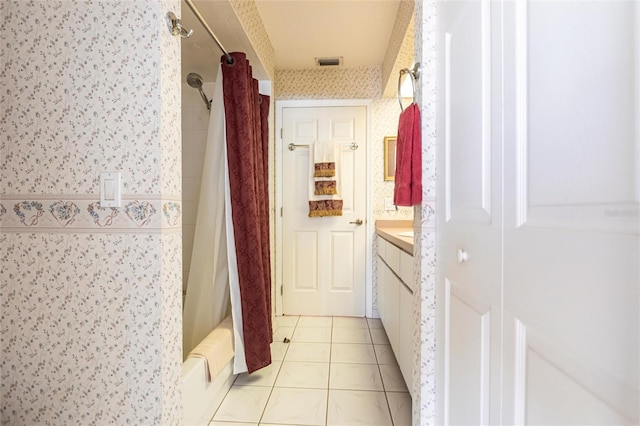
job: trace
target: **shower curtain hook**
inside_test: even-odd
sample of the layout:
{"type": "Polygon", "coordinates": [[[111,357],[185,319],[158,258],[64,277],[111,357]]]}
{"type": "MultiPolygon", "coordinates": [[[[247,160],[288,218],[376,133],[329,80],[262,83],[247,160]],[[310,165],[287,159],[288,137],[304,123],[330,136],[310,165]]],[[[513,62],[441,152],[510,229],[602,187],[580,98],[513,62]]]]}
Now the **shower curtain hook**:
{"type": "Polygon", "coordinates": [[[175,36],[179,36],[183,38],[189,38],[193,33],[193,29],[189,30],[185,29],[181,24],[181,20],[177,18],[173,12],[168,12],[166,16],[166,20],[168,28],[171,34],[175,36]]]}

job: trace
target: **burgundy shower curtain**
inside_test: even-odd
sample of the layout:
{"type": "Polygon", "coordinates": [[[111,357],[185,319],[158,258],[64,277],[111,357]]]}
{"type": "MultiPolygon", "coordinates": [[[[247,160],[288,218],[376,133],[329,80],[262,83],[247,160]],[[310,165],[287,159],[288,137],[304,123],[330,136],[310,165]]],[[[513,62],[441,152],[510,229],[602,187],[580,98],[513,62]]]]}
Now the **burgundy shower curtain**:
{"type": "Polygon", "coordinates": [[[271,363],[270,344],[272,340],[271,309],[271,286],[269,226],[268,179],[268,126],[269,96],[258,94],[258,81],[252,78],[252,71],[245,54],[235,52],[230,54],[234,60],[233,64],[228,64],[225,57],[221,58],[222,66],[227,150],[233,227],[234,231],[242,311],[244,342],[247,367],[250,373],[271,363]]]}

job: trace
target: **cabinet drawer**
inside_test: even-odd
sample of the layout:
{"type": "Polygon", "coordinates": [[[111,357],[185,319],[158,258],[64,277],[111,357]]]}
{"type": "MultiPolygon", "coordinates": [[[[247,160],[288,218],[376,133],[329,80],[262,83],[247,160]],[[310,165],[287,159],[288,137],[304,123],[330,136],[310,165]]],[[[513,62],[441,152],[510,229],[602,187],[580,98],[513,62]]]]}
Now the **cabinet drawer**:
{"type": "Polygon", "coordinates": [[[377,237],[377,253],[380,258],[385,259],[386,257],[386,247],[388,243],[383,238],[379,237],[377,237]]]}
{"type": "Polygon", "coordinates": [[[400,256],[399,275],[402,281],[410,288],[412,292],[415,291],[414,286],[413,262],[413,258],[414,257],[403,251],[400,251],[400,256]]]}
{"type": "Polygon", "coordinates": [[[386,255],[385,259],[390,268],[399,276],[400,268],[400,256],[401,250],[393,244],[386,243],[386,255]]]}

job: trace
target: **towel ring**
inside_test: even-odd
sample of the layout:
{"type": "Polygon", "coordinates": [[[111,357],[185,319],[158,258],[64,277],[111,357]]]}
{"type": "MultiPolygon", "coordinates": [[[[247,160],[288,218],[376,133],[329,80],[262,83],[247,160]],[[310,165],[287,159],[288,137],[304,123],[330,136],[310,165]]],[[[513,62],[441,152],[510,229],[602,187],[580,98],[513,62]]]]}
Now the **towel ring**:
{"type": "Polygon", "coordinates": [[[407,68],[401,69],[399,73],[397,94],[399,103],[400,105],[401,111],[405,111],[402,102],[401,92],[402,80],[402,76],[409,73],[412,83],[412,91],[413,89],[412,98],[412,103],[415,99],[416,87],[416,83],[420,76],[420,63],[416,63],[411,69],[407,68]]]}

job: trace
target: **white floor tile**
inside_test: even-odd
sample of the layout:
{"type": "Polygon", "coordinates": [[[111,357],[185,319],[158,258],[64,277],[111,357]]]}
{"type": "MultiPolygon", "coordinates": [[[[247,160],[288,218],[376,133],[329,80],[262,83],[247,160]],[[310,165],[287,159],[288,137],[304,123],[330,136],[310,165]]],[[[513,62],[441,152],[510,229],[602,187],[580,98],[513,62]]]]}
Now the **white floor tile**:
{"type": "Polygon", "coordinates": [[[298,324],[299,316],[276,316],[274,322],[274,327],[294,327],[298,324]]]}
{"type": "Polygon", "coordinates": [[[372,329],[370,330],[371,334],[371,337],[374,344],[389,344],[389,341],[385,331],[383,328],[379,328],[381,329],[372,329]]]}
{"type": "Polygon", "coordinates": [[[216,412],[212,420],[219,421],[227,421],[250,422],[257,423],[259,421],[272,389],[267,387],[247,386],[232,386],[221,405],[216,412]]]}
{"type": "Polygon", "coordinates": [[[276,328],[273,335],[273,341],[276,342],[283,342],[284,338],[286,338],[291,339],[295,329],[294,327],[289,327],[283,326],[285,327],[276,327],[276,328]]]}
{"type": "Polygon", "coordinates": [[[298,326],[295,331],[291,340],[296,343],[306,342],[309,343],[331,343],[332,328],[302,328],[298,326]]]}
{"type": "Polygon", "coordinates": [[[313,389],[274,388],[269,400],[264,414],[262,418],[262,424],[267,423],[275,423],[291,425],[316,425],[321,426],[325,425],[327,401],[327,390],[313,389]]]}
{"type": "Polygon", "coordinates": [[[267,386],[271,388],[274,384],[282,363],[279,361],[274,361],[270,365],[250,374],[245,373],[239,374],[233,385],[267,386]]]}
{"type": "Polygon", "coordinates": [[[404,379],[400,370],[397,365],[380,365],[379,368],[381,373],[385,391],[398,392],[408,392],[404,379]]]}
{"type": "Polygon", "coordinates": [[[384,390],[378,366],[374,364],[349,364],[331,363],[330,372],[329,389],[356,390],[360,390],[379,391],[384,390]]]}
{"type": "Polygon", "coordinates": [[[411,426],[412,422],[412,402],[410,394],[405,392],[387,392],[386,394],[394,426],[411,426]]]}
{"type": "Polygon", "coordinates": [[[374,350],[373,345],[369,344],[351,344],[335,343],[331,345],[331,362],[342,363],[354,363],[377,364],[376,356],[374,350]]]}
{"type": "Polygon", "coordinates": [[[391,426],[392,424],[384,392],[351,391],[337,390],[329,390],[329,396],[327,426],[357,426],[361,425],[370,426],[391,426]]]}
{"type": "Polygon", "coordinates": [[[368,329],[348,328],[334,328],[333,330],[332,343],[372,343],[370,334],[368,329]]]}
{"type": "Polygon", "coordinates": [[[289,347],[289,343],[284,343],[281,341],[274,341],[271,345],[271,351],[272,361],[282,361],[284,358],[287,351],[289,347]]]}
{"type": "Polygon", "coordinates": [[[366,318],[358,317],[333,317],[333,328],[368,328],[368,324],[366,318]]]}
{"type": "Polygon", "coordinates": [[[378,425],[411,426],[411,399],[380,319],[349,317],[278,316],[274,322],[274,342],[271,346],[273,364],[250,375],[240,375],[211,420],[209,426],[325,426],[378,425]],[[290,339],[291,343],[282,343],[285,337],[290,339]]]}
{"type": "Polygon", "coordinates": [[[331,349],[331,343],[301,343],[291,342],[285,358],[286,362],[322,362],[327,363],[330,361],[331,349]]]}
{"type": "Polygon", "coordinates": [[[367,320],[370,329],[379,329],[383,328],[383,325],[381,319],[377,318],[368,318],[367,320]]]}
{"type": "Polygon", "coordinates": [[[331,317],[302,316],[301,316],[298,322],[298,327],[320,327],[324,328],[328,327],[332,327],[333,318],[331,317]]]}
{"type": "Polygon", "coordinates": [[[376,355],[378,364],[392,364],[397,365],[397,361],[394,354],[390,344],[380,345],[374,343],[374,348],[376,355]]]}
{"type": "Polygon", "coordinates": [[[329,369],[329,363],[285,362],[282,365],[281,369],[275,384],[276,387],[288,387],[303,388],[324,389],[328,389],[329,369]]]}

